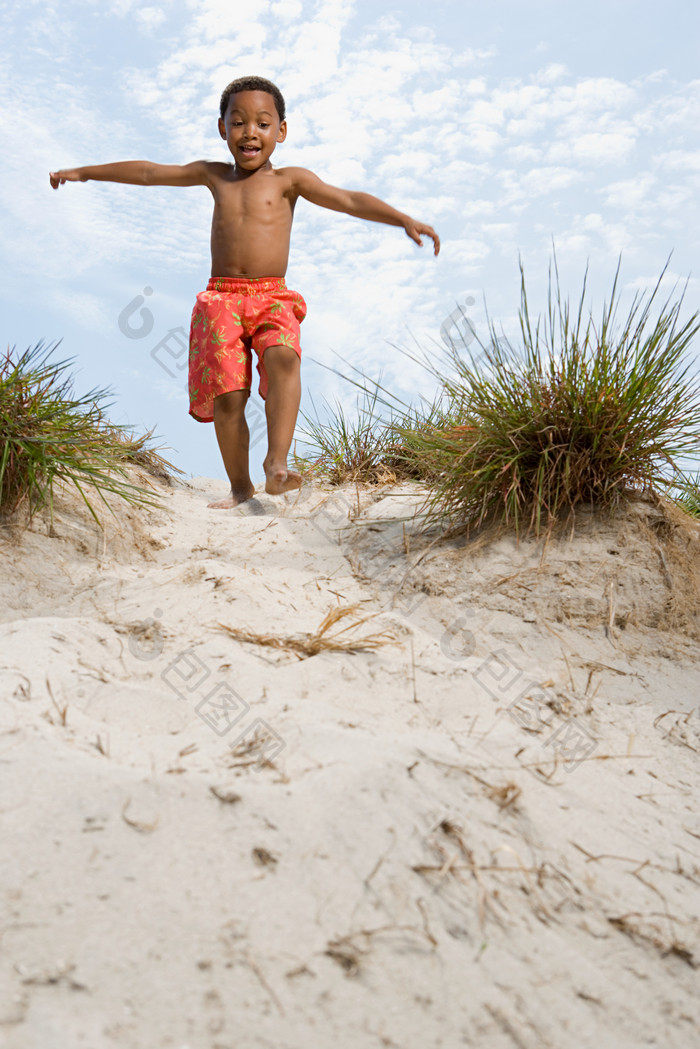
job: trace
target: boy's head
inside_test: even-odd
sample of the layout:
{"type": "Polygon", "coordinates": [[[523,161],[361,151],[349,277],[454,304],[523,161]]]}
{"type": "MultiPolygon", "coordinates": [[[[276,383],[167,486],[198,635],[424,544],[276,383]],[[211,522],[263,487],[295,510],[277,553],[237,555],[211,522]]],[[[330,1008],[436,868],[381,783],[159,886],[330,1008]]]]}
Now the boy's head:
{"type": "Polygon", "coordinates": [[[252,173],[269,165],[269,159],[277,143],[284,141],[287,132],[284,99],[276,85],[261,77],[248,76],[236,79],[227,86],[221,96],[219,126],[220,135],[226,142],[240,172],[252,173]]]}
{"type": "Polygon", "coordinates": [[[269,93],[273,99],[280,123],[284,121],[286,116],[284,99],[281,92],[277,86],[267,79],[256,76],[248,76],[235,79],[229,83],[222,93],[220,103],[220,117],[224,121],[231,96],[244,91],[261,91],[269,93]]]}

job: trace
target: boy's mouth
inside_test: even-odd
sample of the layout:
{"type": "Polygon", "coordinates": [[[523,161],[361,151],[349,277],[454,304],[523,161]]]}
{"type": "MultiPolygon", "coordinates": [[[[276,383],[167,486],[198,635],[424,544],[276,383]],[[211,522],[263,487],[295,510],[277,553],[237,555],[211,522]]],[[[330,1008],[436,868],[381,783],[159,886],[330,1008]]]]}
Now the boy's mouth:
{"type": "Polygon", "coordinates": [[[246,156],[252,157],[256,155],[260,152],[260,147],[251,145],[241,145],[241,152],[246,156]]]}

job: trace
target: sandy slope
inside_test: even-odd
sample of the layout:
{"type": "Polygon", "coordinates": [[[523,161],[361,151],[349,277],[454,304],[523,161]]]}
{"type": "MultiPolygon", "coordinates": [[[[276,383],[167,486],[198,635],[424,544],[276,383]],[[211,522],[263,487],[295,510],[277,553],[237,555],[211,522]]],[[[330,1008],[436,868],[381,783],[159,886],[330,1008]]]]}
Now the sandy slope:
{"type": "Polygon", "coordinates": [[[235,512],[206,509],[219,483],[199,479],[161,491],[169,512],[121,510],[102,538],[71,495],[62,498],[53,537],[40,521],[21,539],[3,532],[0,715],[2,847],[0,889],[0,1042],[9,1049],[249,1049],[369,1047],[528,1049],[691,1047],[700,1045],[700,823],[697,800],[700,741],[696,603],[699,540],[642,503],[611,525],[583,516],[577,537],[540,546],[504,538],[485,544],[432,545],[390,518],[409,517],[420,499],[416,486],[374,491],[308,489],[296,497],[260,497],[235,512]],[[220,625],[272,637],[313,636],[329,611],[351,607],[325,634],[356,641],[356,651],[323,650],[312,656],[236,639],[220,625]]]}

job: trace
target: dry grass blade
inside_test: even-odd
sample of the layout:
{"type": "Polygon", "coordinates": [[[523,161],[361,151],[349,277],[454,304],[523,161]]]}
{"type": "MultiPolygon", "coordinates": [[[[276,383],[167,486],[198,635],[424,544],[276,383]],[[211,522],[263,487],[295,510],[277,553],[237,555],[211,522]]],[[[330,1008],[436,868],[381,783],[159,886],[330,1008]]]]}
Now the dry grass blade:
{"type": "Polygon", "coordinates": [[[269,995],[276,1006],[281,1015],[285,1014],[284,1009],[278,997],[273,990],[263,974],[260,968],[251,956],[249,952],[245,952],[244,957],[246,962],[254,973],[263,987],[269,995]]]}
{"type": "Polygon", "coordinates": [[[658,928],[648,919],[655,914],[644,915],[639,912],[630,912],[619,916],[610,916],[606,919],[610,924],[637,942],[649,942],[661,952],[662,958],[671,953],[680,958],[693,969],[700,967],[700,963],[695,957],[692,950],[673,936],[669,938],[664,936],[658,928]]]}
{"type": "Polygon", "coordinates": [[[209,787],[210,792],[219,800],[225,804],[235,804],[241,800],[241,795],[229,788],[221,787],[215,785],[209,787]]]}
{"type": "Polygon", "coordinates": [[[426,760],[438,766],[457,771],[468,776],[484,788],[486,795],[502,809],[515,805],[522,792],[520,787],[511,780],[500,786],[492,784],[464,765],[458,765],[435,758],[420,750],[417,752],[426,760]]]}
{"type": "Polygon", "coordinates": [[[346,937],[341,939],[329,941],[328,946],[323,953],[335,960],[349,976],[356,976],[359,971],[361,955],[368,953],[352,944],[348,943],[349,938],[346,937]]]}
{"type": "Polygon", "coordinates": [[[61,725],[66,726],[68,706],[67,702],[63,707],[59,706],[53,694],[48,677],[46,675],[46,687],[53,705],[59,716],[61,725]]]}
{"type": "Polygon", "coordinates": [[[130,818],[126,814],[128,808],[131,802],[130,796],[123,805],[121,815],[125,822],[130,826],[142,833],[150,833],[155,829],[159,821],[158,816],[153,822],[148,823],[130,818]]]}
{"type": "Polygon", "coordinates": [[[238,628],[220,622],[216,625],[234,639],[246,643],[294,652],[300,658],[306,658],[324,651],[334,651],[353,652],[376,650],[388,644],[400,642],[390,630],[358,637],[340,637],[347,631],[358,627],[380,613],[375,613],[354,620],[332,634],[327,633],[339,621],[355,613],[360,605],[352,605],[344,607],[332,607],[314,633],[280,636],[269,634],[262,634],[238,628]]]}
{"type": "Polygon", "coordinates": [[[411,925],[395,924],[390,924],[374,928],[363,929],[329,941],[323,953],[332,958],[341,966],[348,976],[356,976],[359,972],[362,959],[369,953],[372,943],[372,937],[381,933],[410,933],[415,935],[421,940],[426,940],[435,947],[435,939],[428,930],[411,925]],[[361,939],[363,943],[357,943],[361,939]]]}
{"type": "Polygon", "coordinates": [[[504,809],[515,803],[520,796],[522,792],[521,788],[513,782],[509,782],[501,787],[493,787],[489,793],[489,797],[498,804],[500,809],[504,809]]]}

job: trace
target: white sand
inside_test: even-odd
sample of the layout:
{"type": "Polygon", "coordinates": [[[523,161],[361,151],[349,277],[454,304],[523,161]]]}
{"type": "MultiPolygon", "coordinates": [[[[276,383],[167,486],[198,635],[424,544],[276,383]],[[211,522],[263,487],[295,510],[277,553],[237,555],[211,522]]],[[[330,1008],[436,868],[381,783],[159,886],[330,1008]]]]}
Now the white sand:
{"type": "Polygon", "coordinates": [[[73,495],[61,497],[53,538],[40,518],[20,540],[3,531],[0,702],[1,801],[0,1042],[7,1049],[343,1049],[353,1047],[528,1049],[681,1049],[700,1046],[699,667],[692,606],[700,542],[692,535],[677,542],[672,564],[659,514],[642,503],[610,526],[584,518],[577,538],[541,546],[501,539],[482,546],[426,545],[386,519],[411,513],[420,500],[416,486],[359,491],[362,513],[346,533],[336,532],[358,509],[355,487],[257,499],[234,512],[207,510],[207,499],[224,493],[219,482],[200,479],[161,490],[170,512],[124,510],[99,533],[73,495]],[[233,639],[218,624],[275,636],[314,634],[329,609],[349,607],[368,620],[339,638],[385,637],[376,651],[323,651],[310,657],[233,639]]]}

